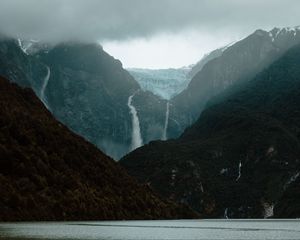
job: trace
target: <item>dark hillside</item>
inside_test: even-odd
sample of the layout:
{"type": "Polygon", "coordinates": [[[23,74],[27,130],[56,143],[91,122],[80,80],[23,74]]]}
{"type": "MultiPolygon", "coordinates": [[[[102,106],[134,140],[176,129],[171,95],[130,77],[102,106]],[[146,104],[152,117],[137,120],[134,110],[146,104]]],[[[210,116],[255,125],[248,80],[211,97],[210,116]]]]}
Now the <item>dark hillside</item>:
{"type": "Polygon", "coordinates": [[[119,165],[81,137],[73,133],[66,127],[55,119],[34,94],[32,90],[21,88],[0,77],[0,190],[1,194],[0,201],[0,221],[35,220],[55,220],[116,219],[149,219],[182,218],[192,218],[198,216],[189,209],[161,199],[147,186],[140,185],[131,177],[119,165]]]}
{"type": "Polygon", "coordinates": [[[166,197],[187,203],[193,208],[208,217],[252,218],[263,217],[269,217],[274,206],[275,217],[299,217],[299,188],[300,162],[300,45],[288,51],[283,57],[242,87],[238,88],[226,96],[212,100],[208,107],[201,115],[197,122],[187,129],[179,139],[165,142],[153,142],[131,153],[121,160],[121,164],[134,176],[142,182],[148,182],[157,190],[166,197]]]}

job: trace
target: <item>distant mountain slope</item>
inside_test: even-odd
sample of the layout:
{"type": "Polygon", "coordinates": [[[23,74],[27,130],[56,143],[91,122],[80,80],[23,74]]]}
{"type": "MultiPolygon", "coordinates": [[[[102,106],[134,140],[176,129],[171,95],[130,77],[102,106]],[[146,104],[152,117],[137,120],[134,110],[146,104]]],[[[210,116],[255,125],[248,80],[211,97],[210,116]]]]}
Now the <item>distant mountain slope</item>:
{"type": "Polygon", "coordinates": [[[204,66],[210,61],[221,56],[226,49],[228,47],[222,47],[224,48],[219,48],[215,50],[214,50],[207,54],[199,61],[192,67],[188,73],[188,77],[191,79],[200,71],[201,71],[204,66]]]}
{"type": "Polygon", "coordinates": [[[191,69],[187,67],[185,68],[180,68],[176,69],[172,68],[168,69],[145,69],[133,68],[127,69],[129,72],[136,80],[144,91],[149,91],[163,98],[164,99],[168,100],[172,97],[178,94],[186,88],[191,78],[187,77],[190,70],[191,69]]]}
{"type": "Polygon", "coordinates": [[[147,182],[163,195],[179,202],[184,202],[207,217],[244,218],[256,218],[269,217],[273,215],[273,210],[276,217],[300,217],[299,196],[300,160],[300,45],[290,51],[252,80],[213,99],[197,121],[177,140],[170,140],[165,142],[155,141],[131,153],[121,160],[121,164],[134,176],[142,182],[147,182]]]}
{"type": "Polygon", "coordinates": [[[245,82],[253,77],[285,53],[291,47],[300,43],[300,28],[285,28],[281,29],[275,28],[269,32],[261,30],[258,30],[249,36],[227,48],[220,56],[208,61],[194,77],[184,91],[171,100],[172,106],[170,110],[170,118],[175,119],[179,129],[177,132],[173,129],[170,133],[173,137],[177,137],[183,132],[185,128],[189,126],[198,119],[199,115],[204,108],[208,100],[214,96],[235,84],[245,82]]]}
{"type": "Polygon", "coordinates": [[[147,186],[138,185],[134,179],[127,175],[125,170],[91,144],[75,134],[62,124],[55,120],[30,89],[22,89],[0,77],[0,193],[0,221],[41,220],[81,220],[122,219],[153,219],[176,218],[192,218],[198,216],[189,209],[161,199],[147,186]]]}

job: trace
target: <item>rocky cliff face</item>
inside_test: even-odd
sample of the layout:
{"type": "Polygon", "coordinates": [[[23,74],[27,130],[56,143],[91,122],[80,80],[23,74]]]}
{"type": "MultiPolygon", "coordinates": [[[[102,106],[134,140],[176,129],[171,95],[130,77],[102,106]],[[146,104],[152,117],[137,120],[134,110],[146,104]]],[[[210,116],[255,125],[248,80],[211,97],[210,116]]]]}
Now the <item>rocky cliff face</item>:
{"type": "Polygon", "coordinates": [[[15,84],[9,83],[6,79],[0,78],[0,189],[1,193],[0,202],[0,221],[41,220],[61,220],[150,219],[191,218],[198,216],[186,207],[163,200],[146,185],[139,185],[120,165],[104,154],[91,144],[72,132],[65,126],[53,118],[52,114],[48,111],[34,94],[32,90],[22,89],[15,84]]]}
{"type": "Polygon", "coordinates": [[[69,44],[60,45],[53,48],[46,52],[38,52],[34,57],[48,66],[51,72],[45,95],[47,102],[55,117],[64,123],[77,133],[83,136],[110,155],[117,159],[129,150],[132,129],[131,116],[127,105],[128,97],[140,88],[136,82],[122,67],[121,63],[110,56],[97,44],[69,44]]]}
{"type": "Polygon", "coordinates": [[[170,128],[169,135],[175,137],[180,135],[184,130],[187,127],[197,120],[209,99],[225,90],[232,85],[241,83],[249,80],[259,72],[268,66],[277,59],[291,47],[300,42],[300,28],[286,28],[280,29],[276,28],[269,32],[261,30],[257,30],[252,34],[244,39],[239,41],[223,50],[219,57],[214,57],[204,65],[198,73],[194,76],[186,90],[172,99],[172,106],[170,110],[170,117],[178,122],[177,128],[170,128]]]}
{"type": "Polygon", "coordinates": [[[142,182],[146,182],[164,196],[188,204],[193,208],[207,217],[242,218],[257,218],[270,217],[275,213],[275,217],[299,217],[299,204],[296,200],[299,194],[300,159],[300,72],[300,46],[292,49],[277,61],[252,80],[227,91],[212,100],[196,122],[178,139],[164,142],[155,141],[131,153],[121,160],[121,164],[134,176],[142,182]]]}

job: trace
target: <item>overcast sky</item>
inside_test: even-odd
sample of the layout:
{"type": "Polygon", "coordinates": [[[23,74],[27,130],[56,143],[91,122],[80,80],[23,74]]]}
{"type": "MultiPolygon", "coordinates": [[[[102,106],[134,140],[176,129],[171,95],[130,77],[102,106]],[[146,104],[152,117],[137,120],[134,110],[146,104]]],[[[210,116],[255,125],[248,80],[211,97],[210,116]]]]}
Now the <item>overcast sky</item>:
{"type": "Polygon", "coordinates": [[[0,0],[0,31],[7,35],[24,38],[34,38],[56,43],[69,40],[90,41],[99,41],[109,53],[122,61],[125,67],[143,67],[158,68],[177,67],[193,63],[200,59],[203,54],[216,48],[241,38],[259,28],[268,30],[276,26],[280,27],[300,25],[300,0],[0,0]]]}

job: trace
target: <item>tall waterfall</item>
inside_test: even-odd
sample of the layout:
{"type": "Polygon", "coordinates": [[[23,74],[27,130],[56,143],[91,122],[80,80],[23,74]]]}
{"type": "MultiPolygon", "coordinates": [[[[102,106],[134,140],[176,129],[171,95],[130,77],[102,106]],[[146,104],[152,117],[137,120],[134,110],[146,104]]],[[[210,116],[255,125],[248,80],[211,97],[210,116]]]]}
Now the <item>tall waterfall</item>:
{"type": "Polygon", "coordinates": [[[166,107],[166,112],[165,121],[163,133],[162,138],[162,140],[167,140],[167,132],[169,120],[169,102],[167,102],[166,107]]]}
{"type": "Polygon", "coordinates": [[[40,96],[42,101],[46,107],[48,110],[49,108],[49,107],[47,103],[47,101],[45,97],[45,91],[47,87],[50,77],[50,69],[47,65],[46,67],[47,69],[47,73],[44,79],[42,87],[40,92],[40,96]]]}
{"type": "Polygon", "coordinates": [[[131,150],[133,150],[143,145],[142,136],[141,138],[140,123],[137,114],[136,108],[132,105],[132,98],[134,97],[135,93],[133,95],[129,96],[128,100],[128,104],[127,104],[130,110],[130,112],[132,116],[132,135],[131,150]]]}
{"type": "Polygon", "coordinates": [[[236,181],[238,181],[240,179],[241,175],[242,162],[240,160],[239,164],[238,173],[238,178],[237,176],[236,181]]]}

